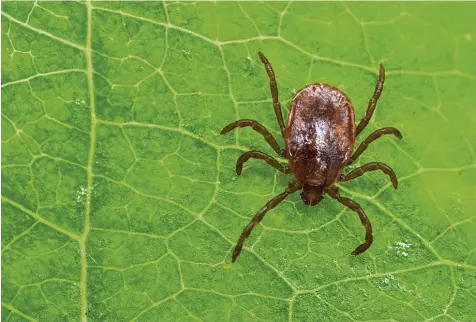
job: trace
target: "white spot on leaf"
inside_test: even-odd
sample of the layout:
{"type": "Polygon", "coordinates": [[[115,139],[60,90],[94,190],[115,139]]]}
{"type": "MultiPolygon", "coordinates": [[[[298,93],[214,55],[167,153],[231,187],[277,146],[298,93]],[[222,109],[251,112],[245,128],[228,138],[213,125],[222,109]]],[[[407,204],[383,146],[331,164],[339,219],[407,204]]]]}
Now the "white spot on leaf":
{"type": "Polygon", "coordinates": [[[80,203],[86,200],[88,192],[92,192],[92,190],[95,188],[93,187],[88,191],[88,188],[81,185],[76,192],[76,202],[79,203],[80,203]]]}
{"type": "Polygon", "coordinates": [[[410,250],[411,245],[400,241],[396,243],[394,248],[395,248],[398,254],[402,256],[406,257],[409,255],[408,252],[409,248],[410,250]]]}

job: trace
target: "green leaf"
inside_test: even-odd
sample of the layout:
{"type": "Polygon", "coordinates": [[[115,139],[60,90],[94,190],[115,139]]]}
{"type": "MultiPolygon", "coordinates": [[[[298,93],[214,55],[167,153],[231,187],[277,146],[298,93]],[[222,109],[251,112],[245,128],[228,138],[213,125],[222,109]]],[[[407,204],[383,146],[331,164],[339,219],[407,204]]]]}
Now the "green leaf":
{"type": "Polygon", "coordinates": [[[443,3],[175,2],[2,2],[2,321],[226,321],[377,321],[473,321],[476,314],[476,97],[476,42],[476,3],[443,3]],[[238,155],[252,148],[274,154],[260,135],[247,127],[222,136],[218,135],[223,126],[240,118],[257,119],[283,143],[273,111],[267,75],[256,54],[261,49],[275,68],[285,118],[294,92],[310,82],[325,82],[341,88],[353,101],[357,120],[363,117],[376,82],[379,62],[383,62],[387,71],[384,91],[370,123],[356,143],[380,127],[396,127],[404,134],[402,141],[388,135],[371,144],[357,164],[378,161],[392,166],[400,180],[396,192],[385,175],[376,171],[353,181],[340,184],[341,194],[360,203],[373,224],[374,242],[369,250],[356,257],[349,254],[364,239],[364,230],[357,215],[327,196],[317,207],[305,206],[297,193],[268,213],[251,235],[236,263],[231,264],[231,252],[242,230],[256,212],[292,180],[259,160],[250,160],[239,178],[234,172],[238,155]]]}

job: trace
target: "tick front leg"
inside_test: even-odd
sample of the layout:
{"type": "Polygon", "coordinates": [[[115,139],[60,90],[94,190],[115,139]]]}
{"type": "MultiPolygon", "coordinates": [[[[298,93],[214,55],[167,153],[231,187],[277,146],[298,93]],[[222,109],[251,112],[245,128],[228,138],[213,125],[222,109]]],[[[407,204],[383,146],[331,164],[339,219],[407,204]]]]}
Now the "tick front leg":
{"type": "Polygon", "coordinates": [[[284,156],[285,152],[280,147],[273,135],[262,125],[256,121],[247,119],[241,119],[229,124],[222,129],[220,133],[221,135],[225,134],[238,127],[250,127],[254,130],[262,135],[266,141],[273,149],[277,153],[281,156],[284,156]]]}
{"type": "Polygon", "coordinates": [[[259,210],[259,212],[254,216],[250,222],[245,228],[242,233],[234,249],[232,257],[232,262],[235,262],[237,258],[241,252],[245,239],[249,236],[251,232],[254,228],[263,218],[267,212],[275,207],[285,199],[286,197],[302,188],[298,183],[294,182],[289,184],[285,191],[267,202],[265,206],[259,210]]]}
{"type": "Polygon", "coordinates": [[[361,131],[366,127],[370,120],[377,104],[377,102],[383,90],[383,87],[385,79],[385,70],[383,64],[380,64],[379,73],[379,79],[376,85],[373,96],[370,100],[368,104],[368,108],[367,109],[366,114],[362,120],[361,120],[356,129],[356,134],[354,135],[358,136],[361,131]]]}
{"type": "Polygon", "coordinates": [[[351,254],[356,255],[360,254],[365,251],[369,248],[373,241],[372,228],[371,223],[365,213],[362,209],[359,204],[349,198],[341,197],[338,192],[338,187],[333,186],[326,191],[331,197],[347,207],[358,214],[362,224],[366,231],[365,242],[358,246],[351,254]]]}
{"type": "Polygon", "coordinates": [[[362,176],[365,172],[372,171],[380,170],[389,176],[391,181],[394,188],[397,189],[398,185],[398,181],[395,173],[392,168],[387,165],[383,163],[377,162],[371,162],[373,163],[368,163],[361,166],[355,169],[346,175],[341,175],[338,181],[348,181],[356,178],[362,176]]]}
{"type": "Polygon", "coordinates": [[[377,130],[370,135],[362,142],[354,153],[349,159],[346,164],[346,165],[350,165],[351,164],[365,151],[370,144],[371,143],[379,138],[383,135],[391,134],[395,135],[398,139],[402,139],[402,135],[400,131],[395,128],[391,127],[386,127],[388,128],[382,128],[378,130],[377,130]]]}
{"type": "Polygon", "coordinates": [[[270,80],[270,87],[273,103],[274,111],[278,121],[281,131],[283,138],[284,136],[285,127],[282,113],[281,106],[279,100],[278,93],[277,84],[274,71],[270,63],[266,57],[260,52],[258,52],[259,57],[262,62],[265,66],[266,71],[270,80]]]}
{"type": "Polygon", "coordinates": [[[254,158],[263,160],[270,165],[280,171],[286,174],[289,174],[289,167],[287,166],[282,166],[276,159],[269,155],[259,151],[249,151],[244,153],[238,158],[236,166],[236,171],[237,175],[241,175],[243,166],[243,164],[251,158],[254,158]]]}

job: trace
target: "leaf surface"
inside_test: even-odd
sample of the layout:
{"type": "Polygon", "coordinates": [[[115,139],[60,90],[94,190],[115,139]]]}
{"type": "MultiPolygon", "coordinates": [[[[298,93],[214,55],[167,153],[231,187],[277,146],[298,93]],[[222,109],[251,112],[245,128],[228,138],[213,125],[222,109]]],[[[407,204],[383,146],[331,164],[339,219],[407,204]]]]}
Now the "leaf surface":
{"type": "Polygon", "coordinates": [[[476,315],[476,99],[476,46],[475,3],[432,3],[176,2],[2,2],[2,321],[179,321],[371,321],[472,321],[476,315]],[[400,179],[396,192],[385,175],[376,171],[340,185],[342,194],[360,203],[373,224],[374,242],[368,251],[357,257],[349,254],[363,239],[365,233],[356,214],[327,197],[316,207],[305,207],[297,193],[271,211],[253,231],[236,263],[230,265],[232,249],[243,228],[266,201],[283,191],[291,179],[258,160],[249,160],[240,178],[235,175],[235,159],[250,148],[273,154],[260,135],[247,127],[220,137],[219,132],[227,124],[241,118],[257,119],[283,143],[272,108],[268,77],[256,54],[260,49],[274,66],[285,117],[293,94],[308,83],[325,82],[338,87],[352,99],[358,120],[363,116],[377,79],[378,65],[382,61],[387,69],[385,88],[371,122],[357,140],[357,144],[377,128],[393,126],[403,132],[403,141],[388,135],[371,144],[355,165],[380,161],[392,166],[400,179]]]}

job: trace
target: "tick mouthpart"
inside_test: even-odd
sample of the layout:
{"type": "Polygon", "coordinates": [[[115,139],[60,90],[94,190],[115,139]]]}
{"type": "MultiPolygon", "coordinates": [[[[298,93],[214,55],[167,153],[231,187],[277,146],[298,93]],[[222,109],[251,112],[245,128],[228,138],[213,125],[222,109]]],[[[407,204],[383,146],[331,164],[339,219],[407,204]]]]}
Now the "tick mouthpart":
{"type": "Polygon", "coordinates": [[[305,184],[302,191],[301,196],[302,199],[305,204],[310,206],[314,206],[322,200],[323,196],[323,186],[314,186],[306,184],[305,184]]]}
{"type": "Polygon", "coordinates": [[[303,199],[305,204],[308,206],[314,206],[318,204],[320,200],[319,201],[316,197],[316,199],[309,200],[305,200],[303,199]]]}

